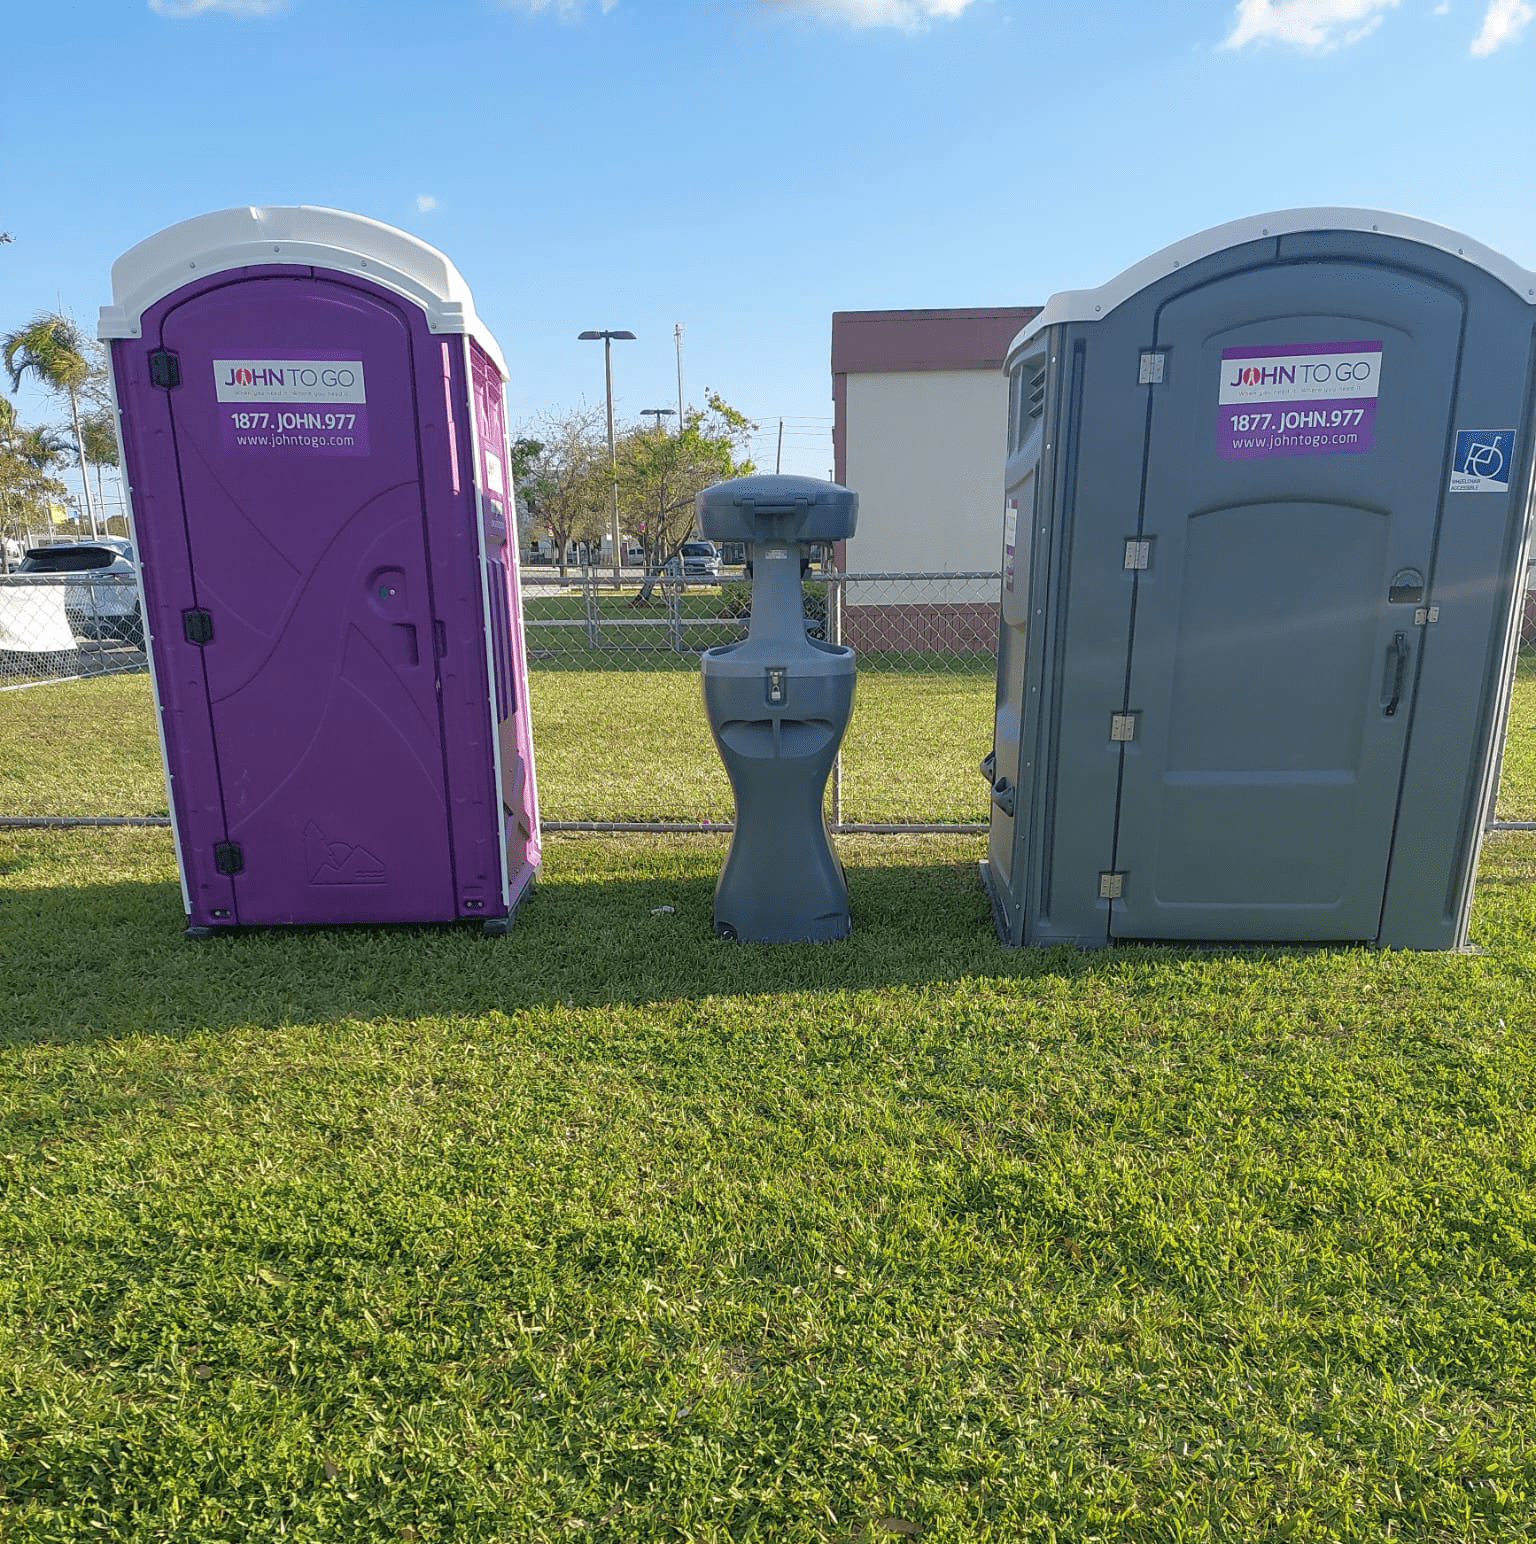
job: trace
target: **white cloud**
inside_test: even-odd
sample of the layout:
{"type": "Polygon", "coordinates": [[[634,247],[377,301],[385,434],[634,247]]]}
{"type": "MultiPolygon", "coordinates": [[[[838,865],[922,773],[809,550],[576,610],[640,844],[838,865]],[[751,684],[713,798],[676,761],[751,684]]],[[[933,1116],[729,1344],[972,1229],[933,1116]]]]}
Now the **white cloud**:
{"type": "Polygon", "coordinates": [[[886,27],[909,31],[918,30],[933,19],[951,20],[961,15],[973,0],[771,0],[772,8],[780,12],[807,15],[860,28],[886,27]]]}
{"type": "MultiPolygon", "coordinates": [[[[546,11],[553,11],[561,21],[573,21],[583,14],[587,8],[587,0],[502,0],[507,9],[529,16],[536,16],[546,11]]],[[[599,0],[600,13],[607,16],[616,6],[619,0],[599,0]]]]}
{"type": "Polygon", "coordinates": [[[1486,57],[1505,45],[1516,41],[1536,16],[1536,6],[1528,0],[1490,0],[1480,31],[1471,45],[1470,53],[1475,57],[1486,57]]]}
{"type": "Polygon", "coordinates": [[[1279,41],[1311,52],[1327,52],[1359,41],[1375,30],[1382,20],[1382,12],[1396,6],[1400,0],[1239,0],[1233,29],[1221,46],[1233,50],[1254,42],[1279,41]]]}
{"type": "Polygon", "coordinates": [[[416,208],[419,213],[428,213],[438,208],[438,202],[435,196],[428,194],[418,194],[415,201],[416,208]]]}
{"type": "Polygon", "coordinates": [[[1450,0],[1441,0],[1441,2],[1434,7],[1432,14],[1437,15],[1448,15],[1451,9],[1450,0]]]}
{"type": "Polygon", "coordinates": [[[286,8],[287,0],[148,0],[149,8],[157,14],[171,18],[186,18],[210,12],[220,12],[241,17],[253,17],[274,14],[286,8]]]}

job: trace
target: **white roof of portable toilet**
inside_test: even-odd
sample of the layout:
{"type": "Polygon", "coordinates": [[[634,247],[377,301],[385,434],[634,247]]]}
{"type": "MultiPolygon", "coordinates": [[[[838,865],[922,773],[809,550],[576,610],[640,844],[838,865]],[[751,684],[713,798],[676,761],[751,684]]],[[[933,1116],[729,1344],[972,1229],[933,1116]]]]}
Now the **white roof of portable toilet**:
{"type": "Polygon", "coordinates": [[[170,226],[129,249],[111,267],[113,304],[100,309],[98,338],[139,338],[143,314],[155,302],[201,276],[261,264],[295,264],[357,274],[416,303],[425,313],[432,333],[471,335],[489,354],[505,379],[508,373],[498,344],[475,313],[471,291],[459,271],[443,253],[408,233],[358,214],[312,206],[240,207],[206,214],[170,226]]]}
{"type": "Polygon", "coordinates": [[[1064,323],[1100,320],[1131,296],[1174,271],[1219,251],[1257,240],[1307,232],[1338,231],[1375,232],[1423,244],[1457,256],[1487,271],[1528,303],[1536,305],[1536,273],[1524,269],[1505,256],[1449,228],[1392,212],[1355,208],[1299,208],[1256,215],[1218,225],[1174,243],[1136,263],[1097,289],[1062,291],[1050,297],[1042,311],[1012,339],[1008,354],[1045,328],[1064,323]]]}

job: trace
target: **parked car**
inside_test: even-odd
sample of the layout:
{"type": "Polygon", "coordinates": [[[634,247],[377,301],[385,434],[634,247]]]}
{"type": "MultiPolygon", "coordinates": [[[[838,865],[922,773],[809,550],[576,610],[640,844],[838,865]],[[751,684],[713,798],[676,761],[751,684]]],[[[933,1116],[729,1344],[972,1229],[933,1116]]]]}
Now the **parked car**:
{"type": "Polygon", "coordinates": [[[126,643],[135,648],[144,648],[144,634],[132,544],[120,538],[106,537],[87,542],[63,543],[29,549],[20,566],[21,573],[66,575],[64,601],[68,623],[78,637],[126,643]]]}
{"type": "MultiPolygon", "coordinates": [[[[679,563],[683,577],[695,577],[718,578],[721,572],[721,561],[719,551],[712,542],[700,540],[689,540],[682,544],[678,558],[672,561],[679,563]]],[[[680,571],[673,567],[672,572],[680,571]]]]}

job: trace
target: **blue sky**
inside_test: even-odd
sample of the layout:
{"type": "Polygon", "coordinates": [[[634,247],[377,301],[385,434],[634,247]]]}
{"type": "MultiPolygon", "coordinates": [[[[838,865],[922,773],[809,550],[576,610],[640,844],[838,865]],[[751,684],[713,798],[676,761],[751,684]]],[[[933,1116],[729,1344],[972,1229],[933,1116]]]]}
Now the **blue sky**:
{"type": "MultiPolygon", "coordinates": [[[[619,417],[676,401],[673,322],[685,324],[683,367],[690,402],[711,386],[764,425],[760,448],[771,460],[779,416],[786,417],[785,469],[826,475],[830,467],[829,317],[835,309],[1041,304],[1053,290],[1094,285],[1170,241],[1240,215],[1293,206],[1351,204],[1392,209],[1452,226],[1536,269],[1536,2],[1519,0],[452,0],[15,0],[5,27],[14,86],[29,55],[67,63],[35,97],[9,96],[0,187],[0,331],[59,304],[93,330],[115,256],[153,231],[201,212],[240,204],[315,203],[356,211],[418,233],[456,261],[509,360],[512,418],[602,397],[601,349],[575,339],[582,328],[631,328],[638,341],[614,345],[619,417]]],[[[30,422],[51,411],[30,394],[20,404],[30,422]]]]}

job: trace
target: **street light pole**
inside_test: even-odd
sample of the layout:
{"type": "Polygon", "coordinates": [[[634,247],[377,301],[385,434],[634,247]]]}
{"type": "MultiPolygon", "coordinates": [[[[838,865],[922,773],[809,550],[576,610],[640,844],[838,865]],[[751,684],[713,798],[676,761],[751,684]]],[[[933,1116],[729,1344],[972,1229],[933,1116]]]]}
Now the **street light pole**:
{"type": "Polygon", "coordinates": [[[635,340],[636,334],[625,330],[585,330],[578,335],[578,341],[594,341],[600,339],[604,342],[605,366],[605,383],[607,414],[607,431],[612,488],[612,527],[614,575],[616,583],[621,577],[622,558],[618,495],[611,362],[611,341],[616,340],[635,340]]]}
{"type": "Polygon", "coordinates": [[[675,410],[670,408],[650,408],[641,410],[641,416],[651,416],[655,418],[658,431],[661,427],[661,418],[668,416],[674,416],[675,410]]]}
{"type": "Polygon", "coordinates": [[[679,430],[681,434],[685,424],[682,361],[682,339],[685,325],[679,322],[674,324],[674,337],[677,359],[677,373],[679,430]]]}

